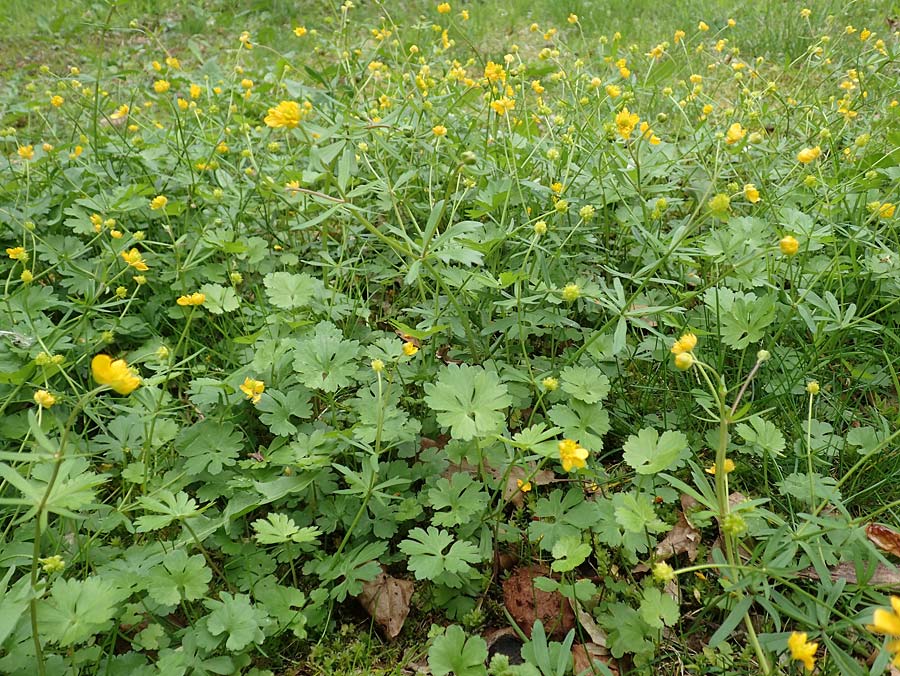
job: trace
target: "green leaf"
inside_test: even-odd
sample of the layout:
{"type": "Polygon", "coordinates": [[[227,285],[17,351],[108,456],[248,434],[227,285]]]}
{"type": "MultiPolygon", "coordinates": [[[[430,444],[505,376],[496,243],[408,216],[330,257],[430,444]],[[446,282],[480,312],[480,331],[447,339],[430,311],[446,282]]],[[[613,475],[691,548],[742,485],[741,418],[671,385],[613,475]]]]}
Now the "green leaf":
{"type": "Polygon", "coordinates": [[[451,476],[450,480],[442,478],[437,481],[434,487],[428,491],[429,502],[435,511],[432,521],[436,526],[458,526],[480,516],[487,507],[489,500],[488,494],[482,490],[483,484],[473,479],[467,472],[457,472],[451,476]],[[446,509],[450,511],[440,511],[446,509]]]}
{"type": "Polygon", "coordinates": [[[658,518],[654,510],[652,497],[644,494],[627,493],[621,497],[621,504],[615,508],[615,516],[617,521],[626,532],[637,533],[642,533],[646,531],[652,533],[660,533],[670,528],[658,518]]]}
{"type": "Polygon", "coordinates": [[[43,637],[64,647],[86,641],[96,634],[110,629],[119,604],[125,595],[108,582],[95,575],[84,580],[68,579],[58,579],[54,584],[49,598],[40,601],[38,607],[39,626],[43,637]]]}
{"type": "Polygon", "coordinates": [[[501,431],[504,426],[505,416],[503,412],[512,403],[507,389],[494,372],[475,366],[450,364],[440,374],[435,383],[426,383],[424,387],[426,393],[425,401],[437,414],[438,423],[450,429],[453,438],[465,441],[478,437],[485,437],[501,431]]]}
{"type": "Polygon", "coordinates": [[[597,367],[589,367],[571,366],[564,369],[561,373],[561,389],[575,398],[587,404],[594,404],[606,398],[610,389],[609,379],[597,367]]]}
{"type": "Polygon", "coordinates": [[[550,553],[558,540],[568,537],[580,537],[586,524],[597,523],[598,515],[596,504],[586,501],[582,490],[572,489],[564,494],[557,488],[546,498],[540,498],[535,505],[534,510],[535,519],[528,526],[529,539],[533,542],[539,542],[542,549],[550,553]]]}
{"type": "Polygon", "coordinates": [[[288,542],[303,543],[315,542],[320,532],[319,527],[307,527],[301,528],[296,525],[293,519],[283,514],[272,512],[264,519],[260,519],[253,522],[253,528],[256,532],[255,539],[261,544],[279,544],[288,542]]]}
{"type": "Polygon", "coordinates": [[[156,513],[152,515],[145,515],[136,519],[137,532],[148,532],[161,529],[175,521],[179,521],[196,516],[200,514],[195,501],[182,491],[175,495],[167,490],[163,489],[154,494],[159,496],[159,500],[153,496],[143,496],[137,501],[145,510],[156,513]]]}
{"type": "Polygon", "coordinates": [[[225,287],[221,285],[208,283],[201,286],[200,290],[206,297],[203,307],[211,313],[217,315],[232,312],[236,310],[240,307],[240,302],[236,293],[232,287],[225,287]]]}
{"type": "Polygon", "coordinates": [[[649,639],[657,632],[644,622],[638,611],[622,603],[611,604],[609,615],[600,619],[601,626],[606,629],[610,652],[617,659],[622,657],[625,653],[644,654],[652,653],[654,649],[654,643],[649,639]]]}
{"type": "Polygon", "coordinates": [[[408,555],[408,568],[415,573],[416,579],[441,580],[443,584],[456,588],[462,584],[458,576],[470,574],[473,570],[470,564],[478,563],[481,558],[477,547],[468,542],[454,540],[453,536],[445,530],[429,527],[427,531],[417,527],[411,530],[408,538],[399,544],[400,551],[408,555]]]}
{"type": "Polygon", "coordinates": [[[760,341],[765,334],[765,329],[775,321],[776,315],[775,297],[771,294],[766,294],[760,297],[751,293],[734,292],[726,288],[715,288],[707,290],[703,300],[713,312],[717,312],[720,319],[720,329],[723,342],[736,350],[740,350],[760,341]]]}
{"type": "Polygon", "coordinates": [[[310,402],[311,393],[304,387],[294,386],[286,394],[278,390],[268,389],[264,392],[260,400],[256,405],[256,409],[261,412],[260,421],[267,425],[272,433],[281,436],[290,436],[296,434],[299,429],[290,421],[291,417],[306,418],[312,414],[312,408],[310,402]]]}
{"type": "Polygon", "coordinates": [[[623,460],[639,474],[655,474],[662,471],[679,468],[688,458],[688,441],[685,435],[678,431],[667,430],[660,436],[654,428],[644,428],[635,435],[630,435],[623,446],[623,460]]]}
{"type": "Polygon", "coordinates": [[[639,610],[642,619],[649,625],[657,629],[661,629],[665,626],[673,626],[677,621],[680,614],[679,605],[675,598],[655,587],[649,587],[644,590],[639,610]]]}
{"type": "Polygon", "coordinates": [[[781,457],[785,448],[785,439],[777,426],[757,415],[748,418],[747,423],[740,423],[735,428],[737,433],[747,444],[746,448],[759,455],[767,453],[774,457],[781,457]]]}
{"type": "Polygon", "coordinates": [[[210,600],[205,603],[206,607],[212,612],[206,617],[206,627],[213,636],[227,634],[226,649],[233,651],[240,651],[252,643],[261,644],[265,637],[263,629],[270,623],[270,619],[265,611],[261,608],[253,606],[248,595],[242,594],[232,595],[224,591],[219,594],[220,601],[210,600]]]}
{"type": "Polygon", "coordinates": [[[551,567],[554,572],[567,572],[573,570],[582,564],[592,552],[592,548],[589,544],[583,543],[580,536],[567,536],[560,539],[553,545],[551,553],[554,559],[551,567]]]}
{"type": "Polygon", "coordinates": [[[356,372],[356,360],[359,353],[359,343],[355,341],[346,341],[338,328],[330,322],[321,322],[315,328],[313,336],[299,342],[295,349],[293,368],[299,374],[301,382],[307,387],[328,392],[333,392],[352,383],[352,377],[356,372]]]}
{"type": "Polygon", "coordinates": [[[183,549],[175,549],[169,553],[161,564],[154,567],[149,571],[146,588],[151,598],[162,605],[175,605],[182,601],[195,600],[204,597],[213,574],[207,566],[204,557],[199,554],[190,557],[183,549]]]}
{"type": "Polygon", "coordinates": [[[243,434],[231,423],[222,423],[209,418],[182,430],[175,441],[175,446],[182,457],[186,458],[185,469],[194,476],[204,471],[214,475],[221,473],[224,466],[234,466],[239,452],[243,446],[243,434]]]}
{"type": "Polygon", "coordinates": [[[480,636],[467,637],[462,628],[457,625],[452,625],[446,629],[445,633],[436,639],[428,651],[428,664],[433,676],[445,676],[452,673],[456,676],[483,676],[487,674],[487,670],[484,664],[488,656],[487,644],[480,636]]]}
{"type": "Polygon", "coordinates": [[[278,308],[289,310],[307,306],[313,299],[316,286],[315,279],[309,275],[304,273],[298,274],[281,271],[267,274],[263,281],[269,301],[278,308]]]}

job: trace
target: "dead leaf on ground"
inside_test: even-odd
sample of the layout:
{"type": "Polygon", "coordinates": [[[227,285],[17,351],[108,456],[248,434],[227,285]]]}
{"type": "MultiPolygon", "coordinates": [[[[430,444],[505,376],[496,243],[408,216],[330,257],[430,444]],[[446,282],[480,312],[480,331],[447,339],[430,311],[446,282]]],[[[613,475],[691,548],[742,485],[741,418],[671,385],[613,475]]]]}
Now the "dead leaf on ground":
{"type": "MultiPolygon", "coordinates": [[[[531,477],[528,482],[535,486],[540,486],[549,484],[555,480],[555,474],[546,470],[541,470],[535,473],[533,465],[529,467],[514,466],[510,468],[503,491],[503,499],[506,501],[511,501],[515,506],[520,507],[524,504],[524,494],[520,489],[519,482],[524,482],[526,478],[531,477]]],[[[497,479],[502,478],[502,474],[498,473],[497,479]]],[[[490,472],[494,473],[493,468],[490,472]]]]}
{"type": "MultiPolygon", "coordinates": [[[[590,638],[593,643],[601,647],[605,650],[607,645],[607,634],[596,623],[593,617],[588,611],[584,610],[580,604],[570,599],[568,601],[575,614],[578,622],[590,638]]],[[[607,652],[602,653],[607,655],[607,652]]]]}
{"type": "Polygon", "coordinates": [[[887,553],[900,557],[900,533],[880,524],[871,523],[866,526],[865,532],[868,538],[876,547],[887,553]]]}
{"type": "Polygon", "coordinates": [[[399,635],[410,609],[410,602],[414,589],[414,585],[412,581],[393,578],[382,571],[374,580],[364,583],[362,591],[357,598],[369,614],[382,629],[387,637],[391,639],[395,638],[399,635]]]}
{"type": "MultiPolygon", "coordinates": [[[[875,586],[900,587],[900,571],[880,563],[865,584],[875,586]]],[[[846,562],[837,565],[829,570],[832,580],[844,579],[853,584],[857,584],[858,580],[855,563],[846,562]]],[[[821,578],[812,566],[799,572],[799,576],[810,579],[817,580],[821,578]]]]}
{"type": "Polygon", "coordinates": [[[614,658],[608,655],[605,648],[591,643],[577,644],[573,646],[572,653],[574,672],[576,676],[588,676],[595,673],[593,667],[594,663],[600,663],[606,666],[615,675],[619,674],[614,658]]]}
{"type": "Polygon", "coordinates": [[[551,577],[549,570],[542,566],[530,566],[517,569],[503,584],[504,603],[512,618],[524,633],[530,637],[535,620],[541,620],[548,635],[558,637],[563,636],[575,626],[575,616],[566,599],[557,592],[544,592],[534,587],[534,580],[539,577],[551,577]]]}
{"type": "Polygon", "coordinates": [[[683,512],[680,512],[678,521],[656,548],[656,554],[659,559],[664,560],[678,554],[686,553],[690,562],[694,562],[697,558],[701,535],[699,531],[690,524],[683,512]]]}

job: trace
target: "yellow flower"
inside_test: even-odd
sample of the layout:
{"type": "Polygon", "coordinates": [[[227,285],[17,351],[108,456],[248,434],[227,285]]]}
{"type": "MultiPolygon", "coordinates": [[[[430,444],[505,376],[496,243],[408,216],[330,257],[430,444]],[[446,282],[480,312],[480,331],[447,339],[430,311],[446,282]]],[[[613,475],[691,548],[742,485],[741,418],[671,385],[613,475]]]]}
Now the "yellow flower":
{"type": "Polygon", "coordinates": [[[807,8],[804,8],[800,10],[800,16],[803,18],[808,18],[811,14],[811,10],[807,8]]]}
{"type": "Polygon", "coordinates": [[[630,113],[627,107],[625,107],[615,116],[615,121],[619,135],[625,140],[629,139],[640,119],[639,115],[632,113],[630,113]]]}
{"type": "Polygon", "coordinates": [[[589,454],[588,450],[581,447],[576,441],[569,439],[565,439],[559,442],[559,450],[562,466],[565,472],[569,472],[574,468],[584,468],[586,465],[586,460],[589,454]]]}
{"type": "Polygon", "coordinates": [[[813,148],[805,148],[798,152],[797,157],[798,161],[804,164],[808,164],[818,158],[821,154],[821,148],[817,146],[813,148]]]}
{"type": "Polygon", "coordinates": [[[412,341],[405,341],[402,347],[403,352],[406,356],[411,357],[415,355],[419,350],[418,346],[416,346],[412,341]]]}
{"type": "Polygon", "coordinates": [[[20,146],[17,149],[17,153],[19,157],[25,160],[29,160],[33,159],[34,155],[33,145],[28,144],[30,145],[20,146]]]}
{"type": "Polygon", "coordinates": [[[20,275],[20,279],[24,284],[28,284],[33,281],[34,277],[32,272],[26,269],[22,271],[20,275]]]}
{"type": "Polygon", "coordinates": [[[807,393],[811,395],[815,395],[819,394],[820,390],[820,386],[817,380],[813,380],[807,383],[806,388],[807,393]]]}
{"type": "Polygon", "coordinates": [[[64,98],[59,95],[54,95],[50,100],[51,105],[55,107],[61,107],[64,103],[64,98]]]}
{"type": "Polygon", "coordinates": [[[385,365],[383,360],[379,359],[373,359],[370,364],[372,370],[376,373],[380,373],[384,371],[385,365]]]}
{"type": "Polygon", "coordinates": [[[573,25],[578,23],[579,21],[579,17],[575,14],[569,14],[567,18],[568,23],[573,24],[573,25]]]}
{"type": "Polygon", "coordinates": [[[682,335],[671,348],[671,353],[677,355],[693,351],[697,344],[698,340],[695,334],[689,332],[682,335]]]}
{"type": "Polygon", "coordinates": [[[892,609],[888,610],[880,608],[875,609],[872,624],[867,627],[870,631],[892,637],[894,640],[889,641],[887,645],[888,649],[894,654],[893,663],[896,666],[900,666],[900,625],[900,597],[896,596],[892,596],[890,600],[892,609]]]}
{"type": "Polygon", "coordinates": [[[308,32],[307,28],[304,26],[297,26],[299,27],[295,27],[294,32],[295,36],[300,37],[304,37],[308,32]]]}
{"type": "Polygon", "coordinates": [[[265,386],[264,382],[247,377],[244,382],[240,385],[240,389],[253,404],[257,404],[261,398],[261,394],[265,391],[265,386]]]}
{"type": "Polygon", "coordinates": [[[779,240],[779,248],[782,253],[787,256],[792,256],[796,255],[799,249],[799,243],[797,239],[790,235],[788,235],[779,240]]]}
{"type": "Polygon", "coordinates": [[[151,210],[157,210],[164,209],[168,202],[168,198],[162,195],[158,195],[150,201],[150,206],[151,210]]]}
{"type": "Polygon", "coordinates": [[[450,3],[445,2],[441,3],[437,6],[437,12],[440,14],[447,14],[451,12],[451,7],[450,3]]]}
{"type": "Polygon", "coordinates": [[[197,84],[191,84],[189,88],[190,97],[193,99],[197,99],[201,96],[202,92],[202,88],[197,84]]]}
{"type": "MultiPolygon", "coordinates": [[[[734,471],[736,466],[734,462],[730,459],[726,458],[724,465],[725,472],[726,474],[730,473],[734,471]]],[[[708,474],[715,475],[717,470],[715,462],[711,466],[705,470],[708,474]]]]}
{"type": "Polygon", "coordinates": [[[7,248],[6,251],[7,254],[10,259],[15,260],[22,262],[27,262],[28,258],[28,254],[24,247],[20,246],[16,246],[18,247],[7,248]]]}
{"type": "Polygon", "coordinates": [[[141,253],[135,248],[133,248],[129,251],[122,251],[120,255],[127,264],[139,271],[145,271],[149,269],[144,261],[141,253]]]}
{"type": "Polygon", "coordinates": [[[743,193],[746,199],[754,204],[760,201],[760,195],[758,190],[754,184],[746,184],[743,189],[743,193]]]}
{"type": "Polygon", "coordinates": [[[791,655],[791,659],[802,662],[806,670],[811,672],[814,668],[815,664],[815,654],[818,648],[818,643],[808,641],[806,632],[793,632],[788,640],[788,645],[791,655]]]}
{"type": "Polygon", "coordinates": [[[166,80],[156,80],[153,85],[154,92],[161,94],[167,92],[170,88],[170,83],[166,80]]]}
{"type": "Polygon", "coordinates": [[[523,482],[521,479],[517,479],[517,487],[522,493],[526,493],[532,491],[532,486],[531,482],[523,482]]]}
{"type": "Polygon", "coordinates": [[[709,208],[712,213],[720,216],[727,214],[730,208],[730,197],[723,193],[719,193],[709,200],[708,205],[709,208]]]}
{"type": "Polygon", "coordinates": [[[606,86],[605,90],[607,94],[610,98],[616,98],[621,95],[621,91],[620,87],[611,84],[606,86]]]}
{"type": "Polygon", "coordinates": [[[698,30],[703,31],[705,31],[704,32],[709,30],[709,26],[704,21],[700,21],[698,25],[698,30]]]}
{"type": "Polygon", "coordinates": [[[46,408],[48,409],[54,405],[57,401],[55,396],[46,390],[41,389],[36,391],[34,394],[34,401],[42,408],[46,408]]]}
{"type": "Polygon", "coordinates": [[[273,128],[294,128],[298,126],[303,116],[300,105],[296,102],[292,101],[282,101],[276,107],[268,109],[268,115],[263,119],[266,125],[273,128]]]}
{"type": "Polygon", "coordinates": [[[490,106],[495,113],[499,115],[503,115],[508,112],[514,109],[515,105],[515,101],[505,96],[491,102],[490,106]]]}
{"type": "Polygon", "coordinates": [[[128,104],[123,104],[115,111],[110,115],[110,119],[115,121],[121,119],[125,118],[129,114],[130,108],[128,104]]]}
{"type": "Polygon", "coordinates": [[[878,209],[878,217],[885,219],[893,217],[896,208],[894,203],[885,202],[881,204],[878,209]]]}
{"type": "Polygon", "coordinates": [[[506,78],[506,72],[502,65],[495,63],[492,61],[488,61],[484,71],[484,76],[491,84],[498,81],[505,82],[506,78]]]}
{"type": "Polygon", "coordinates": [[[433,127],[432,131],[435,136],[442,137],[447,134],[447,128],[442,125],[437,125],[433,127]]]}
{"type": "Polygon", "coordinates": [[[195,293],[180,296],[176,301],[179,306],[200,306],[205,303],[206,297],[204,293],[195,292],[195,293]]]}
{"type": "Polygon", "coordinates": [[[557,390],[559,386],[559,382],[557,378],[551,376],[547,376],[542,381],[542,385],[546,390],[551,392],[557,390]]]}
{"type": "Polygon", "coordinates": [[[114,360],[107,354],[98,354],[92,360],[91,365],[93,377],[99,384],[108,386],[116,392],[123,395],[129,394],[141,384],[140,378],[130,366],[122,359],[114,360]]]}
{"type": "Polygon", "coordinates": [[[733,144],[738,142],[744,138],[746,131],[741,124],[736,122],[731,125],[728,129],[725,136],[725,140],[727,144],[733,144]]]}

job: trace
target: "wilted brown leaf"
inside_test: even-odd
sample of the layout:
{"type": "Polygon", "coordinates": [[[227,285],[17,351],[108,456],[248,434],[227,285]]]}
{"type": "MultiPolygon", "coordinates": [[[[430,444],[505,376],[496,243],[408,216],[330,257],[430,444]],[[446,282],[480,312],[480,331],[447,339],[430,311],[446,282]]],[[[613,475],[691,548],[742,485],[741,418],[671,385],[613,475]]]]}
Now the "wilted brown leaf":
{"type": "MultiPolygon", "coordinates": [[[[879,563],[876,567],[871,577],[867,579],[866,584],[875,586],[900,587],[900,573],[897,569],[891,568],[879,563]]],[[[829,570],[832,580],[844,579],[853,584],[857,584],[858,580],[855,563],[846,562],[837,565],[829,570]]],[[[812,566],[800,572],[799,576],[816,580],[821,578],[812,566]]]]}
{"type": "Polygon", "coordinates": [[[399,635],[410,608],[410,602],[414,589],[414,585],[412,581],[393,578],[382,571],[374,580],[364,583],[362,591],[357,598],[370,615],[383,630],[388,638],[392,639],[399,635]]]}
{"type": "Polygon", "coordinates": [[[544,592],[534,587],[534,579],[540,577],[551,577],[549,570],[542,566],[530,566],[517,569],[503,584],[504,603],[512,618],[527,636],[531,636],[532,627],[537,619],[541,620],[548,635],[560,637],[565,635],[575,624],[575,617],[571,608],[562,595],[557,592],[544,592]]]}
{"type": "Polygon", "coordinates": [[[619,674],[614,658],[608,655],[605,648],[591,643],[577,644],[573,646],[572,653],[574,672],[576,676],[589,676],[595,673],[593,666],[596,663],[603,663],[615,675],[619,674]]]}
{"type": "MultiPolygon", "coordinates": [[[[534,486],[546,485],[552,482],[555,478],[554,474],[546,470],[542,470],[535,473],[533,467],[529,468],[525,468],[518,466],[514,466],[509,471],[503,491],[503,499],[511,502],[518,507],[524,505],[524,493],[520,490],[519,485],[520,481],[524,482],[526,478],[530,476],[534,473],[529,482],[534,486]]],[[[502,475],[496,477],[499,479],[502,475]]]]}
{"type": "Polygon", "coordinates": [[[678,521],[673,528],[659,544],[656,549],[657,556],[662,560],[678,554],[686,553],[690,562],[694,562],[697,557],[701,536],[700,532],[689,523],[683,511],[679,516],[678,521]]]}
{"type": "Polygon", "coordinates": [[[880,524],[871,523],[866,526],[866,534],[869,540],[878,548],[887,553],[900,557],[900,533],[880,524]]]}
{"type": "Polygon", "coordinates": [[[583,609],[581,605],[568,598],[569,603],[576,615],[578,622],[590,638],[593,643],[604,650],[603,654],[607,654],[605,650],[607,643],[607,634],[596,623],[592,615],[583,609]]]}

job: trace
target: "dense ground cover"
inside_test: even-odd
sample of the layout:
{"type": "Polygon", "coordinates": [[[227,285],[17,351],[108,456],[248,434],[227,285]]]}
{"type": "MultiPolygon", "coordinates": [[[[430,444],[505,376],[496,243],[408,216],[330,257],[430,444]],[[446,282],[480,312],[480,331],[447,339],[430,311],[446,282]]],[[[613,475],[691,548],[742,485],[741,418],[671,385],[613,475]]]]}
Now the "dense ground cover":
{"type": "Polygon", "coordinates": [[[542,3],[315,4],[301,12],[282,3],[255,3],[239,14],[216,3],[169,2],[83,5],[85,22],[71,23],[72,4],[51,1],[36,15],[13,1],[2,20],[20,29],[2,45],[11,86],[0,94],[0,233],[4,295],[0,311],[0,672],[12,674],[453,673],[459,676],[588,673],[883,673],[900,645],[900,580],[892,562],[900,552],[898,470],[900,302],[898,44],[889,2],[790,4],[767,2],[732,13],[731,3],[542,3]],[[522,666],[488,654],[490,630],[513,624],[523,633],[522,666]]]}

